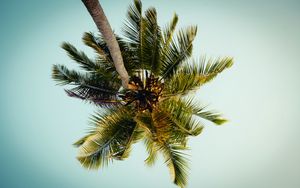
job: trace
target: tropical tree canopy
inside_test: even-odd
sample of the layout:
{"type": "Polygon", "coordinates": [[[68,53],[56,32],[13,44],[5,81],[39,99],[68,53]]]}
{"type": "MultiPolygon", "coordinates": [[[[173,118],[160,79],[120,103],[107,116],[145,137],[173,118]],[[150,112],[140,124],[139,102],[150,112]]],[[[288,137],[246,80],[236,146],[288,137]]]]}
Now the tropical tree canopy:
{"type": "Polygon", "coordinates": [[[52,77],[60,85],[70,85],[74,87],[65,90],[68,95],[91,103],[99,107],[99,111],[91,117],[92,129],[74,144],[79,150],[78,159],[83,166],[89,169],[96,169],[107,165],[114,160],[122,160],[128,157],[133,144],[139,141],[143,141],[149,156],[144,162],[148,165],[153,165],[159,153],[163,156],[172,176],[172,182],[181,187],[185,187],[187,183],[188,167],[188,160],[184,151],[188,148],[187,141],[189,136],[197,136],[202,132],[203,126],[202,119],[212,122],[219,126],[227,121],[217,112],[208,110],[206,106],[195,101],[189,93],[196,90],[213,79],[224,70],[232,66],[234,60],[229,57],[208,59],[202,58],[198,61],[191,59],[193,44],[197,31],[197,26],[192,26],[175,31],[179,16],[175,14],[169,24],[161,28],[157,22],[157,14],[155,8],[149,8],[143,14],[141,1],[135,0],[128,10],[127,19],[123,28],[123,37],[115,35],[120,48],[125,67],[130,77],[129,83],[135,87],[130,89],[122,87],[122,82],[118,73],[115,68],[111,54],[101,34],[94,34],[90,32],[84,33],[82,39],[84,43],[95,51],[95,58],[90,58],[83,52],[75,48],[71,43],[63,42],[62,47],[73,61],[81,67],[82,71],[72,70],[63,65],[54,65],[52,71],[52,77]]]}

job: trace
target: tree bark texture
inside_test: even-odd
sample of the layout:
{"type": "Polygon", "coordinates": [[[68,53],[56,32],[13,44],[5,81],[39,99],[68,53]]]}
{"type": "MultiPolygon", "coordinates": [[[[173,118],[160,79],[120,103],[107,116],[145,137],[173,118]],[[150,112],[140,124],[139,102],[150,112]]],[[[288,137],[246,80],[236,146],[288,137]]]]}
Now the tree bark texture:
{"type": "Polygon", "coordinates": [[[127,89],[128,87],[129,80],[129,76],[127,71],[125,68],[124,64],[119,45],[109,23],[101,6],[98,0],[82,0],[82,1],[93,19],[96,25],[103,37],[107,45],[113,60],[116,70],[120,76],[122,81],[122,86],[127,89]]]}

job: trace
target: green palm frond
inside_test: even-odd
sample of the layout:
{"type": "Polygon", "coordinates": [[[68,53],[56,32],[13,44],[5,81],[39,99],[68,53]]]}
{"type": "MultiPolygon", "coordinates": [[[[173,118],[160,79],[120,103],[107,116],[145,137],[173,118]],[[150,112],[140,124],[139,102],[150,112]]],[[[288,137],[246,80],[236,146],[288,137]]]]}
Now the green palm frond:
{"type": "Polygon", "coordinates": [[[143,62],[142,60],[143,40],[143,34],[144,30],[143,27],[142,4],[140,0],[134,0],[134,1],[133,5],[129,6],[127,13],[127,19],[124,26],[122,30],[127,41],[131,49],[135,52],[134,56],[136,57],[136,64],[138,64],[140,68],[143,62]]]}
{"type": "Polygon", "coordinates": [[[198,69],[198,73],[204,76],[205,78],[205,83],[210,81],[214,78],[220,73],[227,68],[230,68],[233,64],[233,58],[229,57],[223,57],[225,58],[210,59],[206,60],[204,57],[198,69]]]}
{"type": "Polygon", "coordinates": [[[116,159],[121,160],[128,157],[128,153],[124,155],[127,149],[131,147],[127,145],[132,143],[132,135],[135,131],[136,125],[132,118],[132,113],[128,109],[124,108],[120,108],[116,110],[107,110],[106,113],[99,113],[94,116],[93,117],[92,121],[95,126],[92,130],[87,136],[75,143],[76,146],[79,146],[79,152],[78,159],[84,167],[91,169],[95,169],[108,164],[110,160],[116,159]]]}
{"type": "Polygon", "coordinates": [[[160,142],[160,143],[168,141],[175,143],[186,145],[186,137],[192,132],[187,130],[183,127],[178,127],[181,125],[177,125],[175,121],[171,118],[169,113],[164,111],[161,109],[156,108],[153,112],[149,113],[145,112],[136,116],[134,119],[140,127],[142,127],[145,131],[145,136],[149,141],[149,139],[154,141],[152,142],[160,142]]]}
{"type": "Polygon", "coordinates": [[[188,170],[188,161],[185,155],[182,151],[188,148],[181,145],[179,145],[168,143],[162,143],[164,144],[160,144],[160,150],[162,153],[165,159],[165,163],[166,163],[170,171],[171,176],[174,183],[182,188],[186,187],[187,182],[188,170]]]}
{"type": "MultiPolygon", "coordinates": [[[[85,33],[83,37],[83,41],[88,45],[93,46],[96,48],[96,43],[92,44],[92,43],[97,41],[98,39],[98,50],[99,52],[101,48],[102,50],[102,55],[101,52],[99,58],[95,60],[90,60],[84,52],[80,51],[77,50],[74,46],[69,43],[65,42],[62,44],[62,48],[66,51],[69,57],[79,64],[81,68],[93,74],[99,74],[100,76],[104,76],[108,79],[112,81],[121,83],[121,82],[115,69],[108,49],[102,38],[95,38],[97,37],[92,38],[92,34],[90,33],[85,33]],[[88,43],[87,40],[91,40],[88,43]]],[[[125,54],[125,50],[123,50],[124,52],[125,54]]],[[[129,62],[131,61],[126,61],[129,62]]]]}
{"type": "Polygon", "coordinates": [[[127,15],[127,19],[124,26],[123,31],[123,32],[125,36],[132,46],[133,47],[137,48],[138,45],[140,45],[142,34],[141,36],[142,28],[141,30],[142,24],[142,4],[140,0],[134,0],[134,3],[128,8],[127,15]]]}
{"type": "Polygon", "coordinates": [[[108,54],[107,47],[103,48],[105,47],[100,43],[99,38],[95,37],[93,33],[89,32],[85,32],[82,38],[83,42],[88,46],[94,49],[95,52],[99,55],[106,61],[109,63],[112,63],[112,58],[107,56],[109,55],[108,54]]]}
{"type": "Polygon", "coordinates": [[[191,26],[184,30],[180,30],[177,36],[177,40],[173,39],[170,43],[169,47],[164,51],[164,56],[165,56],[162,63],[162,70],[161,74],[163,79],[168,79],[174,75],[179,66],[186,60],[191,56],[193,47],[193,44],[192,44],[197,32],[197,27],[195,26],[191,26]]]}
{"type": "Polygon", "coordinates": [[[160,52],[161,44],[160,46],[161,38],[161,31],[159,25],[158,27],[157,18],[157,14],[155,9],[153,8],[149,8],[149,9],[145,11],[145,16],[143,20],[144,30],[142,40],[143,38],[143,44],[142,55],[143,65],[147,66],[155,75],[159,73],[160,67],[160,52]]]}
{"type": "MultiPolygon", "coordinates": [[[[189,115],[193,115],[212,122],[216,124],[217,125],[221,125],[228,121],[223,117],[222,118],[222,114],[217,112],[213,110],[207,110],[207,106],[193,100],[193,98],[186,99],[182,99],[177,97],[173,97],[166,100],[162,103],[164,107],[164,108],[169,110],[170,114],[177,114],[176,116],[179,120],[183,120],[188,119],[189,115]]],[[[197,126],[194,125],[190,128],[195,127],[193,128],[201,134],[202,126],[197,126]]]]}
{"type": "Polygon", "coordinates": [[[186,135],[195,136],[199,135],[202,131],[203,127],[201,123],[193,119],[194,112],[192,107],[188,106],[186,102],[179,99],[174,98],[170,98],[170,99],[165,100],[160,104],[160,108],[164,110],[165,116],[167,116],[173,121],[175,126],[179,128],[182,132],[186,134],[186,135]]]}
{"type": "Polygon", "coordinates": [[[170,23],[164,28],[162,33],[163,35],[162,34],[163,38],[163,41],[162,54],[164,54],[164,51],[169,47],[170,43],[172,40],[174,33],[178,20],[178,15],[176,14],[175,13],[170,23]]]}
{"type": "Polygon", "coordinates": [[[202,85],[210,81],[214,78],[220,73],[227,68],[231,67],[233,63],[233,59],[229,57],[224,57],[226,58],[211,59],[207,60],[204,58],[199,62],[201,63],[194,62],[190,64],[183,65],[171,78],[166,86],[165,91],[167,94],[176,95],[184,95],[188,93],[189,91],[197,89],[202,85]]]}
{"type": "Polygon", "coordinates": [[[166,52],[169,48],[170,44],[172,41],[175,29],[178,21],[178,17],[175,13],[172,19],[168,25],[166,25],[162,31],[162,39],[161,44],[160,59],[161,62],[164,62],[166,58],[166,52]]]}
{"type": "Polygon", "coordinates": [[[83,83],[83,80],[88,76],[85,74],[83,74],[77,71],[71,70],[69,70],[66,66],[62,65],[53,65],[52,70],[52,78],[60,85],[64,85],[78,83],[78,84],[83,83]]]}
{"type": "Polygon", "coordinates": [[[158,156],[158,152],[159,148],[153,139],[151,135],[152,134],[147,134],[147,136],[145,136],[144,141],[145,146],[148,153],[148,157],[146,158],[145,163],[146,165],[150,166],[154,165],[154,164],[156,161],[158,156]]]}
{"type": "Polygon", "coordinates": [[[84,52],[80,51],[77,50],[72,44],[65,42],[62,44],[62,48],[67,52],[68,56],[81,66],[84,69],[88,71],[97,71],[97,69],[101,68],[100,65],[96,64],[94,61],[87,57],[87,56],[84,52]]]}
{"type": "Polygon", "coordinates": [[[142,15],[142,4],[140,0],[135,0],[133,5],[130,6],[127,13],[127,19],[125,23],[123,30],[125,36],[129,42],[130,46],[135,52],[138,61],[135,63],[139,64],[139,68],[146,69],[153,71],[151,72],[157,75],[160,68],[160,58],[161,36],[161,32],[160,28],[157,23],[157,14],[155,8],[150,8],[145,11],[145,16],[142,15]]]}
{"type": "Polygon", "coordinates": [[[84,136],[85,137],[80,138],[79,140],[72,144],[76,147],[80,147],[82,144],[86,143],[85,142],[88,138],[89,137],[94,134],[95,134],[95,131],[90,131],[90,133],[89,134],[84,136]]]}
{"type": "MultiPolygon", "coordinates": [[[[165,161],[170,170],[171,175],[173,180],[176,185],[183,187],[186,185],[188,165],[187,167],[187,160],[181,150],[187,149],[183,143],[182,140],[179,142],[174,139],[174,134],[176,138],[178,134],[183,132],[176,130],[172,121],[164,115],[166,114],[161,111],[154,111],[151,113],[152,117],[146,116],[139,116],[138,125],[142,122],[151,130],[150,135],[148,131],[144,137],[144,141],[146,148],[148,152],[148,156],[144,163],[150,166],[154,164],[157,158],[158,151],[162,153],[165,159],[165,161]]],[[[185,138],[187,136],[182,136],[185,138]]]]}
{"type": "Polygon", "coordinates": [[[223,117],[222,118],[222,114],[213,110],[206,110],[207,107],[199,104],[193,103],[192,107],[193,109],[193,114],[199,117],[212,122],[216,124],[217,125],[221,125],[227,122],[228,120],[223,117]]]}
{"type": "Polygon", "coordinates": [[[173,130],[175,128],[174,123],[163,111],[159,109],[155,109],[151,114],[153,122],[154,128],[154,137],[155,141],[161,142],[165,142],[171,139],[173,130]]]}
{"type": "MultiPolygon", "coordinates": [[[[123,101],[123,100],[118,99],[117,94],[117,92],[113,93],[109,92],[104,92],[103,89],[99,90],[99,88],[93,88],[85,86],[77,86],[77,87],[70,89],[65,89],[65,93],[66,92],[68,96],[80,99],[94,104],[100,107],[104,107],[107,108],[115,106],[121,106],[123,101]]],[[[110,90],[105,90],[108,91],[110,90]]]]}
{"type": "Polygon", "coordinates": [[[73,88],[66,91],[69,96],[92,102],[93,103],[105,107],[117,105],[121,104],[117,97],[117,92],[120,85],[110,81],[107,77],[89,73],[84,74],[76,71],[67,69],[64,65],[54,65],[52,71],[52,76],[58,83],[62,85],[71,84],[77,86],[73,88]]]}
{"type": "Polygon", "coordinates": [[[104,73],[100,74],[96,73],[84,73],[86,74],[73,70],[69,70],[66,66],[62,65],[53,65],[52,70],[52,78],[56,81],[61,85],[65,85],[69,84],[74,85],[84,86],[100,90],[106,92],[115,92],[115,90],[119,88],[120,85],[118,83],[114,83],[111,79],[109,74],[104,73]],[[106,85],[106,86],[110,85],[112,86],[107,88],[107,89],[99,87],[97,87],[102,85],[106,85]]]}
{"type": "Polygon", "coordinates": [[[162,109],[156,109],[156,110],[152,112],[152,116],[154,128],[154,130],[152,134],[152,138],[153,138],[155,142],[159,142],[161,143],[168,142],[176,144],[179,144],[183,146],[186,146],[187,141],[187,137],[195,134],[192,129],[188,129],[190,125],[182,124],[182,122],[181,121],[177,121],[176,119],[172,117],[172,115],[162,109]]]}

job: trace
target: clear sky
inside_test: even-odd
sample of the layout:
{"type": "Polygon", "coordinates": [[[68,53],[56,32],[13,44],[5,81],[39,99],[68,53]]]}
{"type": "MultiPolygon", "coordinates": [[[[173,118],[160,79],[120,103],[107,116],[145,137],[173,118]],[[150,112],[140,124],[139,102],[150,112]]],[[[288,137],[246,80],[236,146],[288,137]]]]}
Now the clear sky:
{"type": "MultiPolygon", "coordinates": [[[[222,127],[216,127],[211,124],[206,125],[203,134],[191,139],[189,188],[300,188],[300,182],[300,98],[300,64],[299,60],[300,46],[300,1],[283,1],[197,0],[143,0],[144,7],[153,6],[157,8],[159,22],[162,26],[167,23],[175,11],[179,16],[179,26],[198,25],[198,34],[194,44],[194,58],[202,56],[215,57],[227,55],[235,57],[235,65],[196,93],[197,99],[224,113],[231,121],[222,127]]],[[[136,188],[175,188],[169,177],[168,170],[161,159],[152,169],[143,165],[146,154],[143,144],[136,144],[128,160],[114,163],[104,170],[90,171],[83,169],[75,157],[78,151],[71,144],[87,132],[88,117],[95,111],[95,107],[78,100],[67,97],[61,87],[51,80],[51,66],[58,63],[73,67],[75,66],[59,46],[65,40],[92,55],[92,51],[82,44],[81,39],[83,32],[90,31],[97,32],[96,28],[85,8],[80,0],[23,1],[11,0],[1,2],[0,11],[0,125],[0,187],[22,188],[27,187],[33,188],[38,187],[50,188],[59,187],[117,188],[121,187],[136,188]]],[[[102,0],[101,2],[114,30],[120,32],[130,0],[102,0]]]]}

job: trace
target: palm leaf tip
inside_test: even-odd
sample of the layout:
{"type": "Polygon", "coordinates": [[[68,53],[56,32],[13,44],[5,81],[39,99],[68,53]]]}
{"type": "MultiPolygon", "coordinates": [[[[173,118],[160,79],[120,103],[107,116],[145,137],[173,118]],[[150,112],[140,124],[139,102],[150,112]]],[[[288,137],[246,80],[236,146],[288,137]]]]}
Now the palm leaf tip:
{"type": "Polygon", "coordinates": [[[182,188],[186,187],[189,167],[188,166],[188,161],[187,159],[181,151],[182,150],[186,149],[185,147],[181,145],[167,144],[163,144],[161,147],[162,152],[166,163],[169,168],[172,179],[174,183],[182,188]]]}
{"type": "Polygon", "coordinates": [[[226,57],[225,59],[227,60],[226,67],[227,68],[229,68],[233,66],[234,62],[234,61],[233,57],[226,57]]]}
{"type": "Polygon", "coordinates": [[[192,136],[197,136],[202,133],[204,127],[202,126],[198,127],[197,127],[192,130],[192,136]]]}
{"type": "MultiPolygon", "coordinates": [[[[52,74],[51,75],[52,79],[53,79],[58,82],[59,82],[63,79],[61,79],[62,75],[60,74],[59,65],[53,65],[52,68],[52,74]]],[[[61,83],[63,86],[64,81],[63,83],[61,83]]],[[[68,82],[65,82],[66,85],[68,82]]]]}
{"type": "Polygon", "coordinates": [[[129,6],[127,13],[127,19],[125,23],[125,27],[123,29],[124,34],[127,38],[128,40],[134,44],[138,44],[140,42],[141,36],[141,31],[142,13],[142,4],[140,0],[135,0],[133,4],[129,6]]]}
{"type": "Polygon", "coordinates": [[[220,73],[227,68],[230,68],[234,63],[234,61],[232,57],[222,57],[224,58],[210,59],[206,62],[205,63],[206,59],[204,57],[203,59],[201,68],[200,66],[200,71],[205,75],[211,75],[213,77],[215,76],[212,74],[218,75],[216,74],[220,73]]]}
{"type": "Polygon", "coordinates": [[[100,54],[104,54],[103,49],[100,48],[96,38],[92,33],[85,32],[82,38],[82,40],[84,43],[85,44],[90,47],[93,48],[96,53],[100,54]]]}
{"type": "Polygon", "coordinates": [[[75,71],[71,70],[69,70],[66,66],[62,65],[53,65],[52,70],[52,78],[60,85],[64,85],[69,84],[77,80],[81,79],[82,75],[79,75],[81,74],[75,71]]]}
{"type": "Polygon", "coordinates": [[[151,138],[147,137],[144,140],[145,145],[148,152],[148,156],[145,160],[145,164],[148,166],[153,166],[157,159],[158,149],[160,148],[158,148],[156,143],[151,138]]]}
{"type": "Polygon", "coordinates": [[[177,35],[177,40],[173,40],[170,42],[170,46],[163,52],[164,54],[164,61],[162,64],[162,77],[168,79],[175,75],[178,69],[182,63],[188,59],[192,54],[193,46],[193,42],[196,36],[197,30],[197,26],[191,26],[184,29],[179,30],[179,31],[177,35]]]}
{"type": "Polygon", "coordinates": [[[221,116],[223,115],[217,112],[208,110],[203,110],[206,108],[204,107],[194,107],[193,111],[194,115],[198,116],[199,117],[212,122],[216,124],[217,125],[222,125],[227,122],[229,121],[225,118],[221,116]]]}
{"type": "Polygon", "coordinates": [[[228,120],[224,118],[217,118],[212,121],[212,122],[216,124],[217,125],[222,125],[228,122],[228,120]]]}
{"type": "Polygon", "coordinates": [[[67,53],[69,57],[77,63],[84,69],[88,71],[95,71],[100,67],[83,52],[78,50],[77,49],[77,48],[71,44],[67,42],[63,42],[61,45],[61,46],[67,53]]]}
{"type": "Polygon", "coordinates": [[[73,142],[73,146],[78,147],[80,147],[83,143],[84,145],[84,143],[89,136],[88,134],[87,136],[85,136],[74,143],[73,142]]]}
{"type": "Polygon", "coordinates": [[[195,90],[214,79],[220,73],[226,69],[231,67],[234,63],[233,58],[229,57],[220,58],[214,59],[213,58],[209,59],[202,57],[199,62],[194,60],[192,64],[185,64],[180,67],[176,74],[173,74],[169,81],[169,84],[166,85],[165,92],[166,93],[174,95],[186,95],[191,91],[195,90]]]}

